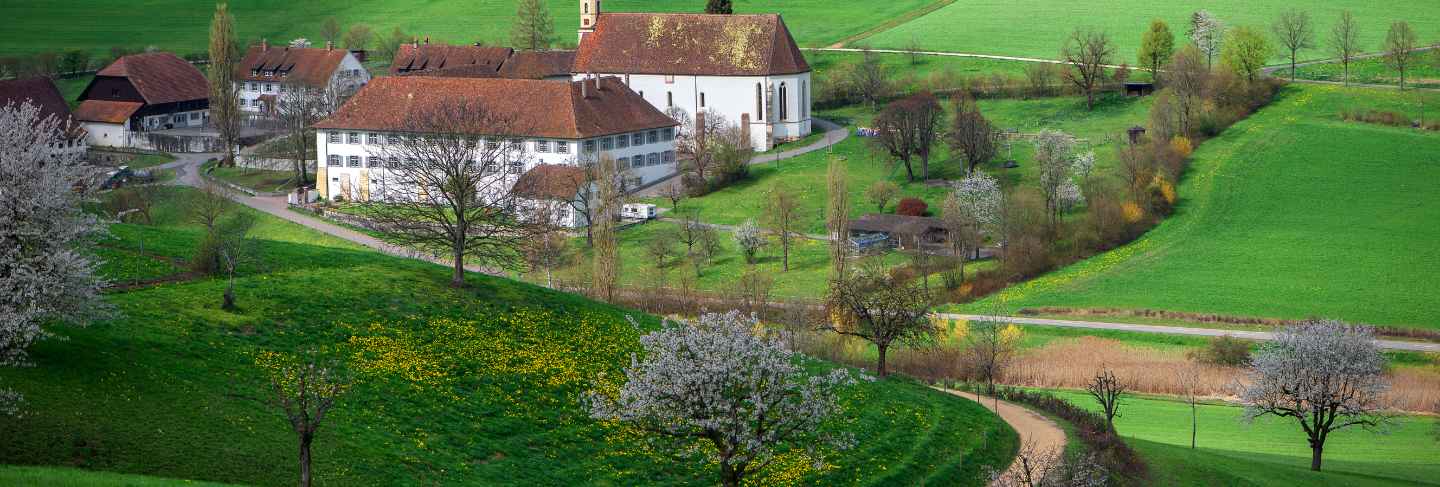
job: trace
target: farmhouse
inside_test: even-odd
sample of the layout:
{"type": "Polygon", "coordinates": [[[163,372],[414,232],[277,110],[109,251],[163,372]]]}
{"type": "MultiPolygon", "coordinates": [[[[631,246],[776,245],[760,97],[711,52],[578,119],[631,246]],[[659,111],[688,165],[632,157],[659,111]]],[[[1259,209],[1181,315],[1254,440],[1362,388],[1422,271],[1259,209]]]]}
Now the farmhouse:
{"type": "Polygon", "coordinates": [[[939,218],[890,214],[867,214],[848,222],[852,241],[861,242],[878,242],[887,247],[894,247],[904,250],[923,250],[930,251],[943,250],[943,245],[947,240],[947,230],[939,218]]]}
{"type": "Polygon", "coordinates": [[[627,187],[637,188],[662,180],[676,172],[675,144],[676,122],[645,102],[615,77],[572,82],[491,78],[455,78],[422,76],[378,77],[348,101],[334,116],[317,124],[317,155],[323,163],[317,170],[317,191],[329,199],[369,200],[383,196],[388,161],[383,156],[385,143],[392,138],[417,135],[405,129],[415,117],[437,107],[469,100],[501,119],[513,121],[515,133],[481,133],[487,144],[506,144],[513,149],[493,172],[509,185],[539,165],[582,166],[602,156],[614,157],[625,173],[627,187]]]}
{"type": "Polygon", "coordinates": [[[517,51],[511,48],[500,47],[430,44],[428,40],[422,44],[418,42],[402,45],[390,68],[391,75],[417,75],[455,77],[570,80],[575,51],[562,50],[548,51],[517,51]]]}
{"type": "Polygon", "coordinates": [[[203,74],[188,62],[170,53],[157,52],[123,56],[99,71],[80,96],[80,103],[74,115],[88,133],[88,144],[96,146],[129,147],[149,147],[148,139],[141,137],[145,132],[182,128],[196,128],[205,126],[208,119],[208,84],[203,74]]]}
{"type": "Polygon", "coordinates": [[[573,68],[575,80],[601,76],[617,76],[654,106],[668,113],[679,111],[686,119],[703,110],[719,115],[748,134],[755,150],[768,150],[774,142],[801,138],[811,133],[811,69],[779,14],[745,15],[602,13],[599,0],[581,0],[579,43],[573,68]]]}
{"type": "Polygon", "coordinates": [[[352,52],[335,48],[331,42],[323,48],[269,46],[268,41],[262,41],[260,45],[250,47],[236,69],[235,76],[240,106],[247,112],[266,113],[272,112],[278,99],[290,90],[302,87],[320,90],[334,90],[342,94],[352,93],[369,82],[370,76],[352,52]]]}
{"type": "Polygon", "coordinates": [[[0,107],[14,104],[17,109],[21,104],[29,103],[37,107],[40,117],[47,119],[52,117],[58,120],[59,127],[67,137],[58,147],[52,146],[57,152],[67,152],[83,153],[87,148],[84,131],[72,116],[69,106],[58,89],[50,79],[45,77],[25,78],[27,79],[0,80],[0,107]]]}

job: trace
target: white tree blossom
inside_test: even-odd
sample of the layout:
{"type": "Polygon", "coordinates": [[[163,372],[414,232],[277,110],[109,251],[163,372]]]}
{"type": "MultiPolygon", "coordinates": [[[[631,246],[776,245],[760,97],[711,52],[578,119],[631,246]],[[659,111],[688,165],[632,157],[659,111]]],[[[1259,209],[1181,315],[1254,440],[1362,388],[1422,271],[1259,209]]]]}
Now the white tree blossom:
{"type": "Polygon", "coordinates": [[[1227,28],[1224,22],[1206,10],[1199,10],[1192,15],[1189,35],[1192,41],[1199,50],[1207,56],[1207,66],[1213,65],[1213,60],[1220,52],[1227,28]]]}
{"type": "MultiPolygon", "coordinates": [[[[28,103],[0,107],[0,366],[30,366],[26,349],[33,343],[51,336],[40,324],[53,321],[81,325],[104,309],[97,293],[104,282],[95,274],[97,263],[86,247],[105,230],[95,216],[81,212],[80,204],[91,196],[99,171],[84,164],[76,152],[55,150],[65,141],[67,127],[53,117],[42,117],[38,107],[28,103]]],[[[0,412],[14,411],[19,394],[0,390],[0,412]]]]}
{"type": "Polygon", "coordinates": [[[1076,177],[1083,181],[1088,178],[1093,171],[1095,164],[1095,155],[1094,151],[1088,151],[1075,156],[1072,162],[1072,171],[1076,177]]]}
{"type": "Polygon", "coordinates": [[[748,220],[737,228],[733,235],[734,241],[741,250],[746,259],[747,263],[754,263],[756,255],[765,244],[766,240],[759,226],[752,220],[748,220]]]}
{"type": "Polygon", "coordinates": [[[1042,130],[1035,141],[1035,158],[1040,171],[1040,188],[1053,224],[1058,221],[1059,214],[1083,202],[1083,196],[1075,180],[1077,169],[1093,168],[1093,156],[1088,162],[1079,160],[1086,155],[1075,155],[1075,138],[1063,132],[1052,130],[1042,130]]]}
{"type": "Polygon", "coordinates": [[[667,322],[664,328],[640,338],[646,354],[643,359],[632,357],[632,365],[625,370],[627,381],[615,396],[591,394],[591,415],[597,419],[624,421],[678,443],[679,448],[688,449],[697,441],[706,442],[713,448],[703,448],[720,467],[723,486],[738,486],[746,475],[762,470],[783,453],[801,447],[818,463],[826,449],[846,449],[854,443],[849,435],[825,431],[824,424],[841,409],[837,402],[837,389],[856,382],[849,372],[839,368],[821,376],[806,374],[799,355],[788,349],[782,337],[763,329],[757,320],[734,311],[724,314],[707,314],[692,322],[667,322]]]}
{"type": "Polygon", "coordinates": [[[1246,407],[1245,417],[1249,420],[1266,415],[1295,419],[1305,432],[1312,450],[1312,470],[1320,470],[1324,443],[1331,432],[1353,426],[1373,428],[1385,425],[1389,419],[1382,411],[1381,396],[1388,388],[1384,373],[1385,360],[1374,340],[1373,329],[1333,320],[1316,320],[1285,328],[1253,357],[1250,369],[1251,383],[1240,396],[1246,407]]]}

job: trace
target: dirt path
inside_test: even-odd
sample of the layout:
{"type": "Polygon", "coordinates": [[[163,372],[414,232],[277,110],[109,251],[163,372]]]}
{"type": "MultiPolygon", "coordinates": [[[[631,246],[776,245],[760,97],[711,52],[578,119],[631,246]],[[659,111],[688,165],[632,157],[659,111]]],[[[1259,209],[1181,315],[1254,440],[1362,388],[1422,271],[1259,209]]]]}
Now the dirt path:
{"type": "MultiPolygon", "coordinates": [[[[1022,448],[1029,448],[1036,452],[1063,452],[1067,441],[1064,431],[1050,419],[1025,407],[1006,401],[998,401],[998,411],[996,407],[997,402],[994,398],[982,395],[965,393],[955,390],[936,388],[937,390],[978,402],[989,410],[994,411],[1018,432],[1022,448]]],[[[1011,464],[1006,473],[1007,477],[1020,468],[1018,459],[1011,464]]],[[[1043,471],[1045,465],[1033,467],[1037,471],[1043,471]]]]}

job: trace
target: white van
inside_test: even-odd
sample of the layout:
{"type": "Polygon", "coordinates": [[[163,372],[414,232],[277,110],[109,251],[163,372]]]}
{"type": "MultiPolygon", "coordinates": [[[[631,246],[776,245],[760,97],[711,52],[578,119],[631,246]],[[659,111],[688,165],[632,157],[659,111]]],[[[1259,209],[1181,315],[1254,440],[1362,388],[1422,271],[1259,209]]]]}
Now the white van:
{"type": "Polygon", "coordinates": [[[656,205],[650,204],[625,204],[622,208],[621,217],[624,219],[647,220],[653,219],[657,217],[657,209],[656,205]]]}

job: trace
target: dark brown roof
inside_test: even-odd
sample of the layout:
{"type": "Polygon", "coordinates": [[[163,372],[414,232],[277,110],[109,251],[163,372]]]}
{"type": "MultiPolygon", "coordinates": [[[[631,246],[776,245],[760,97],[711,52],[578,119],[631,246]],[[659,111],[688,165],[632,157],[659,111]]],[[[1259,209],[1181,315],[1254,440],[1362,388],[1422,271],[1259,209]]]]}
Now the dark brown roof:
{"type": "Polygon", "coordinates": [[[943,221],[937,218],[890,214],[868,214],[850,221],[849,226],[852,231],[883,233],[894,235],[898,234],[911,235],[917,235],[934,230],[944,230],[943,221]]]}
{"type": "Polygon", "coordinates": [[[573,166],[546,164],[540,164],[522,174],[515,184],[513,190],[516,195],[525,198],[540,200],[556,200],[567,201],[575,198],[587,179],[585,170],[579,167],[573,166]]]}
{"type": "Polygon", "coordinates": [[[512,48],[433,44],[402,44],[393,61],[389,71],[393,75],[408,73],[448,70],[447,76],[476,77],[495,77],[501,66],[513,53],[512,48]]]}
{"type": "Polygon", "coordinates": [[[315,87],[323,87],[327,85],[349,51],[341,49],[308,48],[269,46],[251,46],[242,60],[237,66],[235,75],[237,80],[246,81],[272,81],[301,83],[315,87]],[[266,77],[265,72],[270,72],[273,76],[266,77]]]}
{"type": "Polygon", "coordinates": [[[526,80],[491,78],[453,78],[421,76],[377,77],[342,106],[335,115],[317,124],[315,128],[393,131],[406,131],[409,118],[436,106],[444,106],[462,101],[473,101],[496,116],[513,122],[519,133],[493,134],[487,133],[481,135],[509,135],[577,139],[657,128],[676,126],[675,121],[659,111],[615,78],[604,78],[598,90],[592,82],[588,97],[582,96],[581,82],[526,80]]]}
{"type": "Polygon", "coordinates": [[[62,125],[71,121],[71,112],[68,104],[53,82],[49,78],[41,77],[11,80],[0,80],[0,108],[12,103],[18,106],[28,101],[39,109],[39,113],[42,118],[54,116],[59,119],[62,125]]]}
{"type": "Polygon", "coordinates": [[[113,123],[123,123],[144,105],[138,102],[133,102],[98,100],[84,100],[75,111],[75,119],[82,121],[113,123]]]}
{"type": "Polygon", "coordinates": [[[576,51],[570,50],[557,50],[553,51],[516,51],[501,67],[499,75],[506,78],[523,79],[544,79],[548,77],[570,76],[573,68],[576,51]]]}
{"type": "Polygon", "coordinates": [[[97,77],[109,76],[127,78],[148,104],[154,105],[208,99],[208,83],[201,71],[188,62],[170,53],[164,52],[125,55],[97,73],[97,77]]]}
{"type": "Polygon", "coordinates": [[[576,56],[574,71],[580,73],[748,76],[803,73],[811,70],[784,23],[778,14],[741,15],[609,13],[599,15],[595,31],[584,36],[576,56]]]}

